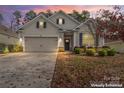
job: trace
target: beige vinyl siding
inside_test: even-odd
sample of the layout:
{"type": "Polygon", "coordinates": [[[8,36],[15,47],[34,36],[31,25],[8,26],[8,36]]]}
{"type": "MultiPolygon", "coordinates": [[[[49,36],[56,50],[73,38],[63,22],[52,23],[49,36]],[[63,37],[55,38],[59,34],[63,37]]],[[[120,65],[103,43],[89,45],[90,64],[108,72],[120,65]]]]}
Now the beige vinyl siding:
{"type": "Polygon", "coordinates": [[[110,46],[110,47],[115,49],[117,52],[124,53],[124,42],[120,40],[119,41],[115,41],[106,43],[105,45],[110,46]]]}
{"type": "Polygon", "coordinates": [[[83,35],[82,38],[82,45],[94,46],[95,44],[95,40],[93,34],[90,29],[89,29],[87,25],[83,25],[82,28],[81,26],[79,32],[84,34],[81,35],[83,35]]]}
{"type": "Polygon", "coordinates": [[[94,38],[92,34],[90,33],[84,33],[83,35],[83,39],[82,42],[83,40],[83,45],[94,46],[94,38]]]}
{"type": "Polygon", "coordinates": [[[47,21],[41,17],[38,19],[37,19],[33,22],[32,22],[24,28],[24,31],[23,29],[21,34],[20,32],[20,37],[24,40],[21,42],[23,42],[22,44],[24,48],[24,51],[29,52],[39,52],[46,51],[44,52],[48,51],[46,52],[50,51],[48,52],[52,51],[56,51],[58,46],[58,41],[59,33],[56,27],[52,24],[47,21]],[[46,22],[46,28],[41,27],[37,28],[36,25],[37,22],[46,22]]]}
{"type": "Polygon", "coordinates": [[[13,44],[14,45],[18,43],[19,39],[14,37],[2,34],[0,34],[0,43],[7,44],[8,45],[9,44],[13,44]]]}
{"type": "Polygon", "coordinates": [[[54,37],[58,36],[59,33],[58,32],[57,28],[54,26],[52,26],[54,25],[46,21],[42,18],[36,20],[32,23],[30,23],[26,28],[25,26],[23,33],[22,31],[23,36],[30,36],[35,35],[33,36],[38,35],[40,36],[43,37],[41,36],[46,37],[54,37]],[[40,23],[40,21],[43,22],[41,21],[46,22],[46,28],[40,27],[41,28],[36,28],[36,24],[39,20],[40,23]]]}
{"type": "Polygon", "coordinates": [[[79,25],[79,24],[75,22],[71,19],[66,16],[62,13],[58,13],[58,14],[51,17],[50,20],[53,22],[57,24],[57,19],[61,18],[64,19],[65,23],[64,21],[64,24],[60,25],[59,26],[65,29],[72,29],[79,25]]]}

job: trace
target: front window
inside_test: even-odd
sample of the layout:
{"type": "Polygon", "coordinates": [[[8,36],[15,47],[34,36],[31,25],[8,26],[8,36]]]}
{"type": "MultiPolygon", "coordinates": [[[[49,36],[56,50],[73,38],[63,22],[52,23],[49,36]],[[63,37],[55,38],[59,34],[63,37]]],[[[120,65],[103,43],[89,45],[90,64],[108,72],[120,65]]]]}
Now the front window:
{"type": "Polygon", "coordinates": [[[40,22],[40,26],[43,27],[44,23],[45,22],[40,22]]]}
{"type": "Polygon", "coordinates": [[[61,18],[60,17],[59,22],[60,25],[63,24],[63,19],[61,18]]]}
{"type": "Polygon", "coordinates": [[[38,21],[36,25],[37,28],[43,27],[41,28],[46,28],[46,22],[42,21],[38,21]]]}
{"type": "Polygon", "coordinates": [[[65,20],[63,18],[59,18],[58,20],[57,18],[57,24],[61,25],[65,23],[65,20]]]}

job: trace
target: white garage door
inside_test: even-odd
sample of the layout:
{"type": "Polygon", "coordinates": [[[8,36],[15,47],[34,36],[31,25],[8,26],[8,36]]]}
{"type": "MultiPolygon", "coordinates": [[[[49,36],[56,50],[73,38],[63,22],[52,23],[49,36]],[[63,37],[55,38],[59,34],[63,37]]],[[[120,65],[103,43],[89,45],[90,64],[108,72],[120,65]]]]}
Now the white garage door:
{"type": "Polygon", "coordinates": [[[47,52],[57,51],[57,47],[58,41],[57,37],[25,37],[25,51],[28,52],[44,52],[42,51],[47,52]]]}

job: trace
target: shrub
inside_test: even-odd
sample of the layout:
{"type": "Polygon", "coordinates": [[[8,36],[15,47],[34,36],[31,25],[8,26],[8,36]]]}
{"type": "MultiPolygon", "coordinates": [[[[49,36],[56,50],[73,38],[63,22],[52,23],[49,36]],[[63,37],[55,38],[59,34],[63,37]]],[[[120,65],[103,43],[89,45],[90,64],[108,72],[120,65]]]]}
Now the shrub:
{"type": "Polygon", "coordinates": [[[96,52],[96,48],[90,48],[87,50],[92,50],[96,52]]]}
{"type": "Polygon", "coordinates": [[[115,49],[111,49],[107,51],[107,55],[110,56],[114,56],[116,53],[115,49]]]}
{"type": "Polygon", "coordinates": [[[80,48],[74,48],[75,55],[76,54],[80,54],[80,48]]]}
{"type": "Polygon", "coordinates": [[[94,56],[95,54],[95,50],[93,49],[90,49],[86,50],[86,55],[89,56],[94,56]]]}
{"type": "Polygon", "coordinates": [[[75,52],[75,49],[80,48],[80,47],[75,46],[74,49],[75,52]]]}
{"type": "Polygon", "coordinates": [[[102,48],[106,48],[110,49],[110,46],[102,46],[102,48]]]}
{"type": "Polygon", "coordinates": [[[96,50],[99,51],[103,49],[102,47],[95,47],[96,50]]]}
{"type": "Polygon", "coordinates": [[[98,51],[98,55],[101,56],[107,56],[107,50],[103,49],[103,50],[98,51]]]}
{"type": "Polygon", "coordinates": [[[9,51],[8,47],[6,47],[3,49],[3,53],[6,53],[4,54],[9,53],[9,51]]]}
{"type": "Polygon", "coordinates": [[[80,47],[81,51],[82,52],[86,52],[86,46],[82,46],[80,47]]]}
{"type": "Polygon", "coordinates": [[[9,52],[14,52],[14,45],[8,45],[9,52]]]}
{"type": "Polygon", "coordinates": [[[77,48],[81,48],[77,46],[75,46],[74,49],[75,50],[77,48]]]}
{"type": "Polygon", "coordinates": [[[22,52],[23,51],[23,47],[21,45],[17,44],[14,46],[14,52],[22,52]]]}
{"type": "Polygon", "coordinates": [[[86,49],[84,48],[80,48],[80,52],[83,53],[85,53],[86,49]]]}

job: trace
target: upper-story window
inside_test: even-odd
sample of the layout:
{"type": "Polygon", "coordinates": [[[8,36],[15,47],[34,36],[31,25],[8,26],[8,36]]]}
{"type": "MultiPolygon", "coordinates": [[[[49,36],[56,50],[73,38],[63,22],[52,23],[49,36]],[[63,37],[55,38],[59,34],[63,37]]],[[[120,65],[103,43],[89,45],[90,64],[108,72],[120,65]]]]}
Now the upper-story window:
{"type": "Polygon", "coordinates": [[[46,28],[46,22],[42,21],[39,21],[36,23],[36,27],[39,28],[46,28]]]}
{"type": "Polygon", "coordinates": [[[61,25],[65,23],[65,20],[62,18],[58,18],[57,20],[57,24],[61,25]]]}
{"type": "Polygon", "coordinates": [[[39,21],[39,24],[42,28],[44,24],[44,23],[42,20],[40,23],[39,21]]]}

